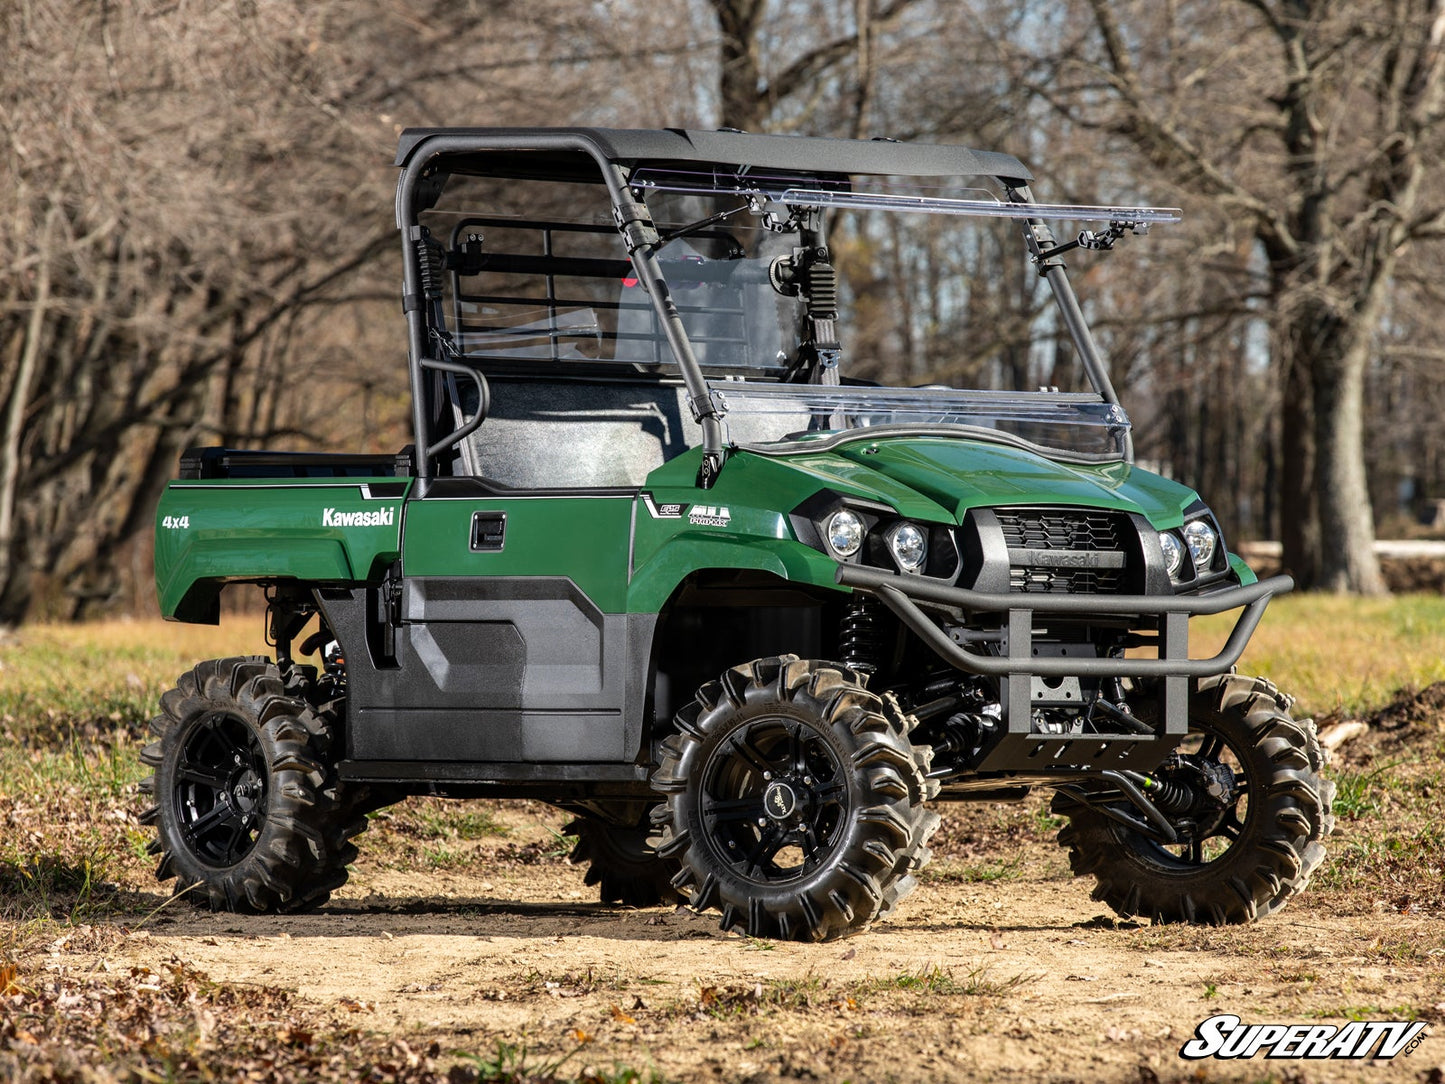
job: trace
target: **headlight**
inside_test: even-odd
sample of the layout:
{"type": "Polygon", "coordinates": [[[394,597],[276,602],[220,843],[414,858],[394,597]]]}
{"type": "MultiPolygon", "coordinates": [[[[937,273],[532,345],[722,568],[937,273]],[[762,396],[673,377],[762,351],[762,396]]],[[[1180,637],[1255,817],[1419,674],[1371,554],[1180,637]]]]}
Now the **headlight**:
{"type": "Polygon", "coordinates": [[[846,558],[856,554],[861,548],[865,533],[863,523],[858,515],[846,508],[831,515],[826,522],[824,534],[829,545],[836,555],[846,558]]]}
{"type": "Polygon", "coordinates": [[[893,529],[888,536],[889,547],[895,560],[903,571],[916,572],[924,565],[927,557],[927,538],[923,530],[911,523],[904,523],[893,529]]]}
{"type": "Polygon", "coordinates": [[[1184,547],[1176,536],[1170,532],[1160,532],[1158,537],[1165,561],[1167,572],[1171,579],[1176,579],[1183,565],[1184,555],[1184,547]]]}
{"type": "Polygon", "coordinates": [[[1196,569],[1202,572],[1209,568],[1213,560],[1217,544],[1217,534],[1204,520],[1193,520],[1184,527],[1183,534],[1196,569]]]}

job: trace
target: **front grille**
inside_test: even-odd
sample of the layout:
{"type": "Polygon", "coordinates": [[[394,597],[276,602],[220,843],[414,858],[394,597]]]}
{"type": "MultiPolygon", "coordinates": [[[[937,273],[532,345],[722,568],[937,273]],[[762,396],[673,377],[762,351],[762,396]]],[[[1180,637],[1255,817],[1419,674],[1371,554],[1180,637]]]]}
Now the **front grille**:
{"type": "Polygon", "coordinates": [[[1012,549],[1047,549],[1094,552],[1101,551],[1117,551],[1122,549],[1119,516],[1115,513],[1085,509],[999,509],[996,513],[1008,547],[1012,549]]]}
{"type": "Polygon", "coordinates": [[[1125,590],[1127,553],[1123,542],[1130,525],[1119,513],[1089,509],[1057,508],[1042,509],[1007,508],[995,510],[1010,555],[1009,590],[1015,593],[1117,594],[1125,590]],[[1117,554],[1105,567],[1071,567],[1068,555],[1117,554]]]}

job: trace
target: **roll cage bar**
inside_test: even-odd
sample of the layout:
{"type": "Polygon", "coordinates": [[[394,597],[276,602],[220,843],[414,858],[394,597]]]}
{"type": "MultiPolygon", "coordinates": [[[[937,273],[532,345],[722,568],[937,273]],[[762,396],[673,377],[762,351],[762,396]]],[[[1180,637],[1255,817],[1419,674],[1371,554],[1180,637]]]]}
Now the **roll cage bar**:
{"type": "Polygon", "coordinates": [[[440,442],[431,443],[424,390],[427,371],[472,377],[485,401],[485,382],[467,367],[430,355],[426,299],[431,285],[422,250],[427,243],[418,216],[434,205],[451,173],[505,177],[595,180],[597,175],[576,167],[577,154],[594,161],[611,201],[614,221],[681,373],[689,409],[701,429],[703,455],[697,486],[710,489],[726,459],[721,409],[700,366],[656,254],[670,238],[659,234],[647,207],[635,193],[629,170],[641,166],[671,168],[709,167],[737,193],[793,201],[802,206],[868,206],[1009,218],[1020,221],[1029,255],[1050,288],[1090,382],[1105,401],[1118,406],[1118,398],[1067,277],[1061,255],[1074,247],[1106,249],[1124,232],[1180,219],[1173,209],[1094,207],[1037,204],[1027,184],[1032,175],[1017,159],[1005,154],[949,146],[678,130],[450,128],[405,130],[400,138],[396,163],[401,169],[394,211],[403,239],[403,306],[408,322],[408,347],[418,478],[431,478],[433,456],[480,425],[482,413],[440,442]],[[991,176],[1005,188],[1007,201],[935,200],[790,188],[774,193],[748,176],[751,168],[814,175],[836,182],[854,175],[944,177],[991,176]],[[1108,221],[1108,228],[1059,244],[1047,222],[1061,218],[1108,221]]]}

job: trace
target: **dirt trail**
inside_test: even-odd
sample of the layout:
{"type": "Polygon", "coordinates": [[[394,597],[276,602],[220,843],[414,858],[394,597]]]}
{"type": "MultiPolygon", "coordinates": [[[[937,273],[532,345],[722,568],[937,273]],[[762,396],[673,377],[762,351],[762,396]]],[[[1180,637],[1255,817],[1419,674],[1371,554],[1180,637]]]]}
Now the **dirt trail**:
{"type": "MultiPolygon", "coordinates": [[[[715,918],[667,908],[632,910],[587,903],[579,871],[559,863],[416,875],[362,869],[345,892],[319,914],[290,917],[242,917],[169,909],[109,953],[107,966],[141,962],[155,968],[174,955],[218,980],[292,988],[354,1024],[454,1050],[492,1051],[497,1038],[526,1042],[540,1057],[558,1057],[589,1037],[568,1067],[622,1063],[683,1080],[893,1080],[1106,1081],[1283,1079],[1301,1063],[1185,1063],[1177,1052],[1200,1020],[1223,1011],[1250,1021],[1339,1022],[1351,1010],[1389,1019],[1409,1010],[1439,1022],[1445,1014],[1445,962],[1438,950],[1401,948],[1441,944],[1439,920],[1392,916],[1387,944],[1372,917],[1334,916],[1303,901],[1256,927],[1219,930],[1118,925],[1052,862],[1029,860],[1018,879],[981,884],[934,879],[906,900],[894,920],[850,940],[815,946],[754,941],[717,931],[715,918]]],[[[1426,1080],[1445,1063],[1445,1030],[1407,1057],[1372,1065],[1309,1063],[1290,1080],[1426,1080]]]]}

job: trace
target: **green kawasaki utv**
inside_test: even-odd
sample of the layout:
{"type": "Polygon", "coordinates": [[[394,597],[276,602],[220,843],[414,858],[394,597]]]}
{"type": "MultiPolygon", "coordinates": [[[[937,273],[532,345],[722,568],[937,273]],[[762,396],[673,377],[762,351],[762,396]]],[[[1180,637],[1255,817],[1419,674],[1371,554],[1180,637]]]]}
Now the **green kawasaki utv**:
{"type": "Polygon", "coordinates": [[[751,936],[819,941],[849,934],[892,912],[928,859],[934,800],[1010,800],[1050,787],[1072,866],[1118,914],[1199,923],[1247,922],[1282,907],[1322,861],[1332,798],[1314,728],[1271,683],[1231,672],[1271,596],[1292,588],[1286,576],[1260,581],[1228,549],[1212,512],[1189,488],[1134,466],[1129,425],[1065,274],[1064,252],[1105,249],[1177,211],[1034,203],[1026,167],[1009,155],[953,147],[691,130],[408,129],[396,158],[414,444],[395,455],[296,454],[204,448],[187,452],[158,509],[155,573],[166,618],[214,623],[225,584],[261,584],[275,656],[203,661],[164,696],[146,751],[159,877],[210,908],[264,912],[315,907],[344,882],[367,813],[411,794],[542,799],[574,814],[575,854],[604,900],[644,906],[679,897],[751,936]],[[987,326],[960,333],[950,346],[962,387],[877,383],[864,337],[878,334],[879,282],[917,276],[916,308],[892,323],[962,326],[984,286],[1012,293],[1047,341],[1019,352],[987,326]],[[1190,653],[1189,618],[1239,609],[1228,643],[1212,658],[1190,653]],[[950,281],[939,269],[993,262],[993,278],[950,281]],[[1051,222],[1092,226],[1057,239],[1051,222]]]}

